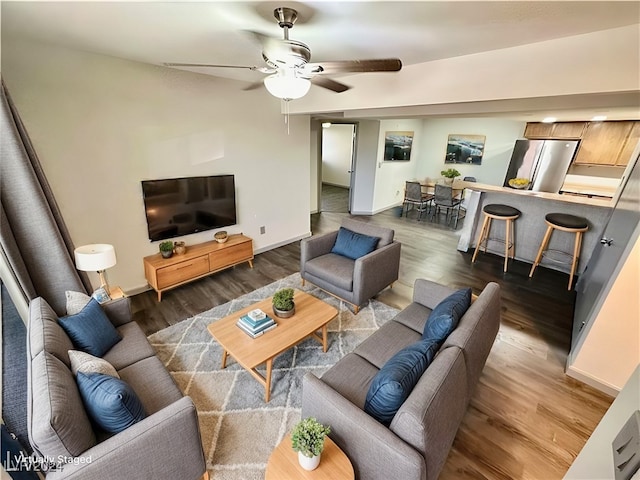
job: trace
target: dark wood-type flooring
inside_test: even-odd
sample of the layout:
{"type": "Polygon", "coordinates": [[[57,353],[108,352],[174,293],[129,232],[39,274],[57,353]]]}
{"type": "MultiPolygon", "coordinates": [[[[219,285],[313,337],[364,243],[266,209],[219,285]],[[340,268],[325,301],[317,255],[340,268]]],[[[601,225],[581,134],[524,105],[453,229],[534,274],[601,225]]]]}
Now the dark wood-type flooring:
{"type": "MultiPolygon", "coordinates": [[[[527,278],[530,265],[517,261],[510,263],[508,273],[502,273],[503,257],[481,254],[475,264],[471,264],[472,252],[464,253],[456,250],[458,234],[442,224],[426,221],[418,222],[414,214],[400,218],[398,207],[361,220],[394,228],[402,249],[399,281],[378,295],[377,299],[401,309],[411,301],[412,285],[416,278],[425,278],[454,287],[472,286],[474,293],[479,293],[487,282],[496,281],[502,286],[502,313],[500,330],[478,386],[441,475],[441,479],[561,479],[566,471],[611,403],[612,398],[563,374],[570,345],[572,313],[575,293],[566,291],[567,275],[541,267],[534,279],[527,278]]],[[[255,256],[253,270],[244,264],[165,293],[159,304],[154,291],[132,296],[132,306],[137,322],[149,334],[260,287],[299,270],[299,241],[255,256]]],[[[322,213],[311,216],[312,233],[319,233],[335,229],[347,214],[322,213]]]]}

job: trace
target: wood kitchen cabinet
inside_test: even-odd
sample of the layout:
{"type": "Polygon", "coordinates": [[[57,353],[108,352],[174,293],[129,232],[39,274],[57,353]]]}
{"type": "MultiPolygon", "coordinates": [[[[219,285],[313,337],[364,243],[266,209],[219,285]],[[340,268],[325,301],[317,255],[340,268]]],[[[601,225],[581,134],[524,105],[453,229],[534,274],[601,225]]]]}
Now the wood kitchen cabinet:
{"type": "MultiPolygon", "coordinates": [[[[579,148],[573,163],[575,164],[594,165],[624,166],[628,163],[631,152],[625,155],[629,142],[634,143],[630,138],[633,134],[638,135],[637,122],[631,121],[612,121],[608,122],[590,122],[582,136],[579,148]]],[[[632,151],[635,145],[629,147],[632,151]]]]}
{"type": "Polygon", "coordinates": [[[538,139],[580,139],[588,122],[561,122],[559,123],[527,123],[524,135],[525,138],[538,139]]]}
{"type": "Polygon", "coordinates": [[[634,151],[637,145],[640,140],[640,121],[635,121],[632,128],[630,133],[618,157],[618,162],[617,160],[616,165],[621,166],[626,166],[629,162],[634,151]]]}

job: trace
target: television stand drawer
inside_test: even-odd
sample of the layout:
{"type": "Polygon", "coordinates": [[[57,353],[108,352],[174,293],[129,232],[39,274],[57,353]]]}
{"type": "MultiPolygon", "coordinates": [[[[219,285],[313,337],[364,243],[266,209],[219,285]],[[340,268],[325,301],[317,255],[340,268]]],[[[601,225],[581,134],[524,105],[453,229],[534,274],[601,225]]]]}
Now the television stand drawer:
{"type": "Polygon", "coordinates": [[[157,284],[159,289],[163,289],[172,285],[180,283],[208,273],[209,271],[209,259],[207,255],[194,258],[162,268],[157,270],[157,284]]]}
{"type": "Polygon", "coordinates": [[[209,266],[211,273],[239,263],[253,259],[253,253],[252,242],[249,241],[230,246],[217,252],[213,252],[209,254],[209,266]]]}

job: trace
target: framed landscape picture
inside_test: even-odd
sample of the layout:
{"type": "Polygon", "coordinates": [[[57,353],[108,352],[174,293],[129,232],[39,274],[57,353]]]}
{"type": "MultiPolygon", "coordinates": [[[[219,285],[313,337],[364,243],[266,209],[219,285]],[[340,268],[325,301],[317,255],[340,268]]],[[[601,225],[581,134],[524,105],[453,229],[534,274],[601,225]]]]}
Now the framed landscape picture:
{"type": "Polygon", "coordinates": [[[466,164],[481,165],[486,136],[482,135],[456,134],[450,134],[448,137],[445,160],[445,164],[466,164]]]}
{"type": "Polygon", "coordinates": [[[385,133],[384,161],[410,161],[413,137],[415,133],[412,131],[390,131],[385,133]]]}

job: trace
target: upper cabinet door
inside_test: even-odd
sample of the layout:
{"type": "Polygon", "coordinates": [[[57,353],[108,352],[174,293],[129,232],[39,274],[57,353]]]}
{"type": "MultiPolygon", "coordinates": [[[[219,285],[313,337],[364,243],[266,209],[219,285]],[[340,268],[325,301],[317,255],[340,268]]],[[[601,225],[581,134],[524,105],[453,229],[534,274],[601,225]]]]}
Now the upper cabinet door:
{"type": "Polygon", "coordinates": [[[633,122],[633,126],[621,151],[619,155],[618,159],[616,163],[617,166],[626,166],[630,161],[633,153],[636,146],[640,140],[640,122],[636,121],[637,122],[633,122]]]}
{"type": "Polygon", "coordinates": [[[631,132],[635,122],[631,121],[613,121],[609,122],[590,122],[587,127],[582,137],[579,149],[573,163],[577,164],[606,165],[614,166],[627,164],[629,158],[621,159],[620,155],[631,132]]]}
{"type": "Polygon", "coordinates": [[[526,129],[524,134],[525,138],[556,139],[580,139],[587,124],[587,122],[562,122],[560,123],[527,123],[526,129]]]}
{"type": "Polygon", "coordinates": [[[553,124],[549,123],[527,123],[524,135],[525,138],[551,138],[552,128],[553,130],[553,124]]]}
{"type": "Polygon", "coordinates": [[[584,131],[587,124],[586,122],[564,122],[553,124],[553,128],[552,132],[553,138],[562,139],[580,139],[582,136],[584,131]]]}

